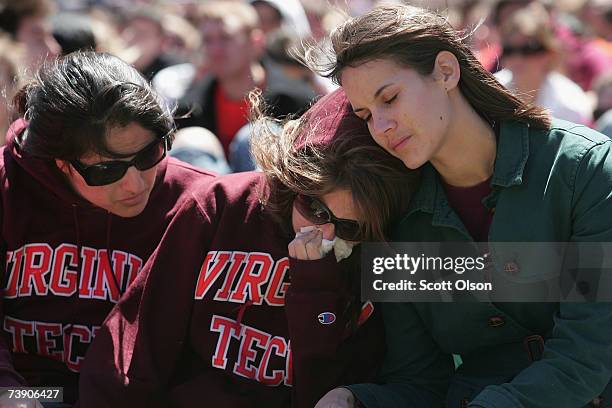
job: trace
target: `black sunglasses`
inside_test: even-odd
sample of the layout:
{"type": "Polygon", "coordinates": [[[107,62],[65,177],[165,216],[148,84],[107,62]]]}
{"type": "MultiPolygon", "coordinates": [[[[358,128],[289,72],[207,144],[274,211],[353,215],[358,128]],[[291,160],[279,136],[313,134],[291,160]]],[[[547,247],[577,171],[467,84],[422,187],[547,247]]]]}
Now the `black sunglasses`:
{"type": "Polygon", "coordinates": [[[337,218],[332,212],[323,202],[316,198],[298,194],[294,201],[295,208],[304,218],[316,225],[320,225],[328,223],[332,223],[335,228],[335,235],[340,238],[351,241],[361,241],[361,228],[358,222],[354,220],[337,218]]]}
{"type": "Polygon", "coordinates": [[[89,186],[101,186],[111,184],[123,178],[129,167],[133,166],[140,171],[148,170],[160,162],[166,156],[167,150],[167,135],[154,141],[136,153],[133,159],[128,161],[115,160],[111,161],[104,161],[94,164],[86,165],[78,160],[73,160],[69,162],[82,177],[89,186]]]}
{"type": "Polygon", "coordinates": [[[523,45],[517,46],[512,46],[508,45],[504,46],[502,52],[502,56],[521,55],[529,56],[530,55],[535,55],[549,51],[545,46],[540,43],[535,43],[531,42],[523,45]]]}

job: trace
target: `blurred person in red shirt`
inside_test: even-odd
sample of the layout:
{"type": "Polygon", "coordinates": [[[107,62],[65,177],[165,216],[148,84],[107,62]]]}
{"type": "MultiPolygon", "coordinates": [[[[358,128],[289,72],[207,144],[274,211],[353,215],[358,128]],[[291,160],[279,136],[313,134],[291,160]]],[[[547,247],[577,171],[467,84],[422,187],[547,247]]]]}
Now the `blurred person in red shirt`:
{"type": "Polygon", "coordinates": [[[290,79],[274,64],[263,57],[266,37],[260,26],[258,15],[252,6],[237,2],[213,2],[204,4],[200,9],[200,29],[202,40],[202,60],[199,65],[192,68],[192,78],[184,96],[178,100],[179,113],[189,113],[188,117],[177,121],[179,127],[196,126],[207,128],[217,136],[227,154],[229,146],[237,131],[248,123],[248,102],[245,96],[254,88],[261,89],[272,116],[279,117],[301,113],[305,110],[316,95],[312,89],[302,82],[290,79]]]}

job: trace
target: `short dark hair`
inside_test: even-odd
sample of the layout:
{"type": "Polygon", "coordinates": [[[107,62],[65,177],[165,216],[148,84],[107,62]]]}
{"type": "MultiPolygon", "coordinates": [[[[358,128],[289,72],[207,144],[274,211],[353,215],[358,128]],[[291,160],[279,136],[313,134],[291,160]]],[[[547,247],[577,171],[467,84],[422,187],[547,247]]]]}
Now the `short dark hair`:
{"type": "Polygon", "coordinates": [[[28,121],[27,135],[21,144],[22,149],[33,156],[45,159],[75,160],[89,152],[94,152],[110,157],[123,157],[106,146],[106,137],[112,129],[125,127],[134,122],[149,130],[158,138],[172,134],[175,129],[172,113],[166,109],[147,81],[131,66],[117,57],[105,53],[85,52],[75,52],[43,66],[38,72],[34,80],[19,91],[14,101],[20,115],[28,121]]]}

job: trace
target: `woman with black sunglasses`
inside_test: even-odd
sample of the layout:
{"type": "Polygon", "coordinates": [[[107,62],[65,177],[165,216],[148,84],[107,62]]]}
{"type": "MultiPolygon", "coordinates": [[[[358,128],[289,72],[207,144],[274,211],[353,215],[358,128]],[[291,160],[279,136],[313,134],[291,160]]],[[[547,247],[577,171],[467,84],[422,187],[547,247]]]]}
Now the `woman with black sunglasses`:
{"type": "MultiPolygon", "coordinates": [[[[0,344],[0,387],[17,386],[63,387],[63,400],[68,405],[77,399],[78,374],[87,349],[107,314],[134,279],[160,240],[177,207],[184,201],[188,187],[197,181],[212,179],[210,175],[165,157],[171,143],[174,126],[171,113],[163,109],[151,88],[133,67],[110,55],[88,52],[71,54],[42,68],[34,80],[18,93],[16,107],[20,117],[8,131],[8,143],[0,156],[0,176],[2,180],[0,208],[2,231],[0,240],[2,259],[1,263],[3,340],[0,344]]],[[[3,399],[0,405],[11,406],[3,399]]]]}
{"type": "Polygon", "coordinates": [[[322,98],[299,121],[286,124],[279,135],[262,120],[257,122],[258,135],[251,144],[261,172],[241,173],[225,176],[194,194],[194,200],[183,206],[145,269],[103,326],[90,350],[81,378],[81,403],[88,407],[141,407],[202,405],[220,407],[312,407],[320,397],[336,385],[373,378],[382,359],[384,338],[378,308],[360,300],[359,256],[356,244],[365,240],[383,240],[388,226],[406,207],[417,180],[417,173],[404,168],[401,162],[384,160],[385,152],[370,140],[366,126],[352,113],[342,90],[322,98]]]}

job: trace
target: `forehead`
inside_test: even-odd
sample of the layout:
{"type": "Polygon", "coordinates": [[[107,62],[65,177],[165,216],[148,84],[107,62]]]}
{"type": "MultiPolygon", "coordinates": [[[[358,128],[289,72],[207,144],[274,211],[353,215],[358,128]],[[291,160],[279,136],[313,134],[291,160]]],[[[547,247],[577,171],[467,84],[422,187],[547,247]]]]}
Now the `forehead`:
{"type": "Polygon", "coordinates": [[[50,31],[51,24],[50,24],[49,20],[42,16],[33,15],[24,17],[20,22],[17,33],[18,36],[35,35],[42,35],[50,31]]]}
{"type": "Polygon", "coordinates": [[[336,217],[356,220],[358,216],[353,200],[352,193],[348,190],[341,189],[343,190],[335,190],[329,193],[325,194],[319,198],[333,213],[336,217]]]}
{"type": "MultiPolygon", "coordinates": [[[[105,139],[107,149],[117,154],[128,157],[133,155],[155,140],[153,132],[144,128],[140,125],[135,123],[131,123],[123,127],[115,127],[110,130],[105,139]]],[[[92,152],[91,152],[82,156],[82,159],[89,159],[100,158],[102,155],[92,152]]]]}
{"type": "Polygon", "coordinates": [[[403,67],[391,60],[387,59],[375,59],[353,67],[347,67],[343,69],[341,76],[341,83],[346,93],[354,108],[356,103],[362,104],[369,103],[373,101],[378,90],[385,85],[390,85],[400,83],[410,86],[412,82],[421,80],[420,75],[414,70],[407,67],[403,67]]]}
{"type": "Polygon", "coordinates": [[[202,21],[200,28],[203,35],[225,34],[232,35],[238,34],[245,31],[245,25],[238,16],[228,15],[221,18],[207,18],[202,21]]]}

